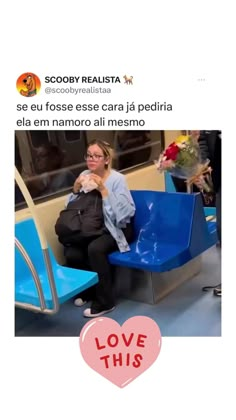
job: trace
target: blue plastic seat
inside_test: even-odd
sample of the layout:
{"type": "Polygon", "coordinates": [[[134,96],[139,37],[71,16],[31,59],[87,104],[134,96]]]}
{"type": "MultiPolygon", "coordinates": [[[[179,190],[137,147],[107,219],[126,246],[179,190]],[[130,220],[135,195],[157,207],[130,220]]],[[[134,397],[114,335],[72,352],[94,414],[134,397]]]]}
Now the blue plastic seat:
{"type": "MultiPolygon", "coordinates": [[[[176,192],[175,186],[172,179],[171,175],[167,171],[164,173],[165,187],[165,191],[168,192],[176,192]]],[[[216,208],[214,207],[204,207],[204,212],[206,217],[210,215],[211,216],[215,216],[216,214],[216,208]]],[[[216,222],[207,221],[209,232],[212,233],[215,231],[216,222]]]]}
{"type": "MultiPolygon", "coordinates": [[[[26,250],[39,276],[43,291],[46,304],[48,309],[52,309],[53,305],[52,297],[42,250],[34,222],[31,218],[23,221],[16,223],[15,228],[15,236],[26,250]]],[[[96,273],[63,267],[57,263],[52,251],[49,246],[49,252],[59,303],[59,305],[86,289],[92,286],[98,282],[98,277],[96,273]]],[[[28,303],[33,305],[40,306],[40,303],[36,287],[31,273],[24,259],[18,249],[15,247],[15,301],[23,303],[28,303]]]]}
{"type": "Polygon", "coordinates": [[[217,237],[215,224],[209,225],[206,221],[204,211],[200,194],[172,193],[153,191],[131,191],[136,207],[136,211],[134,223],[136,240],[131,244],[131,251],[125,253],[115,252],[109,255],[109,259],[110,263],[118,266],[122,266],[156,272],[164,272],[181,266],[202,253],[216,243],[217,237]]]}

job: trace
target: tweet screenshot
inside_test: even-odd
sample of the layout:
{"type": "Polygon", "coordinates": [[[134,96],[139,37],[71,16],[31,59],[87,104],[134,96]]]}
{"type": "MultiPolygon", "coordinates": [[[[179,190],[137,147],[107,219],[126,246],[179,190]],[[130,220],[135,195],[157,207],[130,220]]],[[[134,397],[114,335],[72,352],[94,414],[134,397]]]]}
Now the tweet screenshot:
{"type": "MultiPolygon", "coordinates": [[[[222,146],[226,129],[219,106],[213,97],[214,83],[202,74],[184,74],[167,81],[158,79],[153,68],[148,73],[137,68],[108,72],[104,70],[46,71],[41,66],[38,70],[16,73],[13,111],[11,117],[11,153],[14,171],[14,227],[11,219],[10,228],[14,237],[8,239],[14,251],[9,269],[12,273],[10,291],[3,300],[2,311],[13,307],[12,324],[6,333],[12,360],[12,379],[19,419],[27,418],[22,402],[24,394],[29,414],[33,409],[37,420],[45,412],[62,416],[86,415],[100,419],[110,419],[111,407],[118,417],[143,418],[150,410],[166,419],[176,415],[188,419],[197,394],[206,413],[217,408],[208,406],[204,398],[218,393],[218,377],[223,380],[222,366],[218,369],[224,346],[222,307],[224,295],[222,263],[222,201],[222,146]],[[39,411],[35,412],[36,403],[41,405],[39,411]]],[[[195,411],[201,416],[201,406],[195,411]]]]}

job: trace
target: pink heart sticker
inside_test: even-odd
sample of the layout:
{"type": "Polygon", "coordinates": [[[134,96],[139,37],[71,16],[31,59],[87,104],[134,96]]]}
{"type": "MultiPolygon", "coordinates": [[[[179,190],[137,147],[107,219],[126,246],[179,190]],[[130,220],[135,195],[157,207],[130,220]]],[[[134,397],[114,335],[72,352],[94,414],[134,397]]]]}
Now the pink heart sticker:
{"type": "Polygon", "coordinates": [[[81,332],[79,340],[81,354],[87,364],[98,373],[116,385],[122,388],[129,384],[152,365],[159,355],[161,347],[161,333],[159,328],[155,321],[148,317],[142,316],[137,316],[129,319],[121,326],[114,320],[107,318],[97,318],[86,323],[81,332]]]}

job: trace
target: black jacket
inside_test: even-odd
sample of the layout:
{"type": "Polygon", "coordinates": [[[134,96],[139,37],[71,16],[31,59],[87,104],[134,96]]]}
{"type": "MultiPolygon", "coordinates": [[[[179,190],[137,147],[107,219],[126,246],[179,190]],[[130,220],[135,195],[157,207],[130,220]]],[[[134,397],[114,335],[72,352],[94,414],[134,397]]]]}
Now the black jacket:
{"type": "Polygon", "coordinates": [[[210,162],[210,166],[212,167],[212,179],[215,191],[218,192],[221,185],[221,131],[214,130],[210,131],[201,131],[200,134],[199,140],[198,140],[200,148],[203,161],[209,158],[210,162]]]}

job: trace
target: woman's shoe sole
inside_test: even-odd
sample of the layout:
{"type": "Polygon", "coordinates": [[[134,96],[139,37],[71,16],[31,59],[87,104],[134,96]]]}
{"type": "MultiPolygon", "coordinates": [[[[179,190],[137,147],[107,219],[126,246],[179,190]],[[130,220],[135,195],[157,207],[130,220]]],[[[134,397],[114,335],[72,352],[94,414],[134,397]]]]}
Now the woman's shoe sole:
{"type": "Polygon", "coordinates": [[[99,317],[114,310],[115,308],[115,306],[110,309],[99,312],[100,313],[93,314],[89,311],[91,311],[91,308],[87,308],[83,313],[84,317],[91,318],[99,317]]]}

